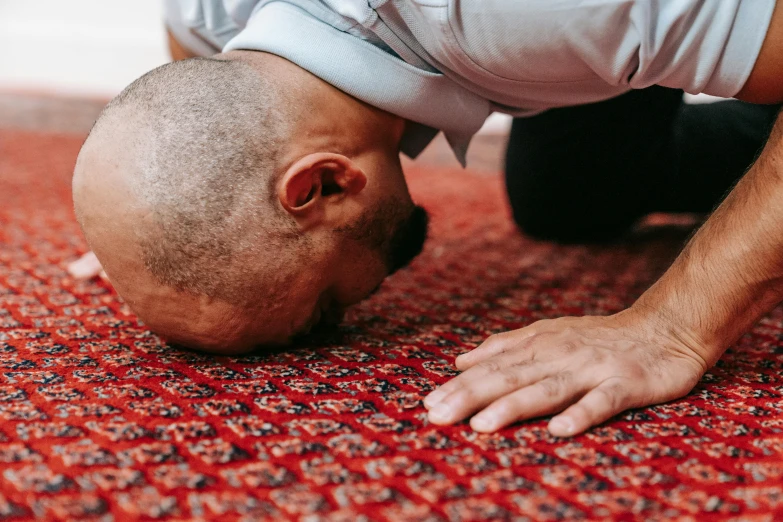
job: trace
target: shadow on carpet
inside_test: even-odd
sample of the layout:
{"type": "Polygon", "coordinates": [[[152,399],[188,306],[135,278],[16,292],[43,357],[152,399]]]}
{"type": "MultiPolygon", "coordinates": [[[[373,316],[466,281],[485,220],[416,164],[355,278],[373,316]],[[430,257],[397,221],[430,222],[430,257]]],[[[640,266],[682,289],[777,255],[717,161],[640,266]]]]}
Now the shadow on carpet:
{"type": "Polygon", "coordinates": [[[0,519],[144,519],[370,521],[647,519],[652,520],[783,520],[783,351],[780,347],[783,317],[779,309],[740,341],[686,399],[628,413],[569,441],[548,436],[544,420],[515,425],[493,435],[477,435],[465,424],[444,428],[429,425],[419,399],[454,374],[452,360],[493,333],[523,326],[539,319],[572,314],[610,314],[628,306],[668,266],[685,236],[649,235],[615,247],[561,247],[522,239],[510,224],[499,178],[466,172],[414,167],[409,174],[413,196],[433,213],[433,236],[419,260],[387,281],[380,292],[351,312],[338,337],[295,350],[240,358],[206,356],[167,347],[145,329],[104,282],[70,280],[62,267],[87,249],[71,211],[70,175],[81,138],[0,130],[0,519]]]}

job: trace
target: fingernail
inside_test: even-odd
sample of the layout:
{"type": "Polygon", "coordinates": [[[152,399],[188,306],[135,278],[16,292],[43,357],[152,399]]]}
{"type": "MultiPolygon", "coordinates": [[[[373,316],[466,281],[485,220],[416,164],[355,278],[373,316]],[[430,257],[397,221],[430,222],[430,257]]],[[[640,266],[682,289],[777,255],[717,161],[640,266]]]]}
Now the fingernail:
{"type": "Polygon", "coordinates": [[[436,404],[444,398],[446,394],[440,390],[435,390],[428,395],[423,401],[425,405],[429,408],[433,407],[436,404]]]}
{"type": "Polygon", "coordinates": [[[429,412],[429,416],[430,420],[440,422],[446,422],[450,420],[451,414],[451,409],[448,405],[440,403],[433,406],[429,412]]]}
{"type": "Polygon", "coordinates": [[[551,420],[549,427],[550,431],[555,431],[569,435],[574,432],[574,427],[573,423],[571,419],[558,417],[551,420]]]}
{"type": "Polygon", "coordinates": [[[494,426],[494,422],[488,418],[483,416],[477,416],[472,419],[470,423],[474,430],[481,431],[487,431],[492,430],[494,426]]]}

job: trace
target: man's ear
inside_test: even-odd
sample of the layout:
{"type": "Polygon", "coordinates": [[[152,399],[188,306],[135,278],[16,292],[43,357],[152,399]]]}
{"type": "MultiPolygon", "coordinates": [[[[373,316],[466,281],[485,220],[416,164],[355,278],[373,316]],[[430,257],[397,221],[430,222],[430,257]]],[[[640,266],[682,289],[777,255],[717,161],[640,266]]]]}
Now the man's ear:
{"type": "Polygon", "coordinates": [[[367,177],[363,170],[347,157],[339,154],[322,152],[309,154],[301,158],[291,165],[282,177],[278,185],[278,197],[282,205],[290,214],[301,215],[310,212],[330,198],[341,198],[361,192],[367,184],[367,177]]]}

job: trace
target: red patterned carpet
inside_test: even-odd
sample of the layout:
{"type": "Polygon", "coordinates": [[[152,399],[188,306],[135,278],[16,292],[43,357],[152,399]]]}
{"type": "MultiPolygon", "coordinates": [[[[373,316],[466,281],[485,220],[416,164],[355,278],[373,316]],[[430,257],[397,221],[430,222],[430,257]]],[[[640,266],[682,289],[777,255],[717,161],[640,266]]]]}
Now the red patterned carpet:
{"type": "Polygon", "coordinates": [[[627,306],[666,267],[682,238],[649,233],[615,248],[557,247],[523,240],[509,223],[499,176],[420,167],[410,172],[412,192],[434,215],[434,234],[422,257],[351,314],[339,337],[293,351],[239,358],[206,356],[168,348],[139,324],[105,283],[72,281],[62,267],[86,249],[70,210],[69,179],[81,138],[0,130],[0,519],[94,519],[123,521],[150,517],[175,520],[427,521],[514,520],[783,520],[783,313],[779,310],[743,339],[687,398],[675,403],[631,412],[570,441],[548,437],[544,421],[519,424],[490,437],[473,433],[466,424],[440,429],[428,424],[420,400],[426,392],[453,375],[452,359],[494,333],[563,314],[607,314],[627,306]]]}

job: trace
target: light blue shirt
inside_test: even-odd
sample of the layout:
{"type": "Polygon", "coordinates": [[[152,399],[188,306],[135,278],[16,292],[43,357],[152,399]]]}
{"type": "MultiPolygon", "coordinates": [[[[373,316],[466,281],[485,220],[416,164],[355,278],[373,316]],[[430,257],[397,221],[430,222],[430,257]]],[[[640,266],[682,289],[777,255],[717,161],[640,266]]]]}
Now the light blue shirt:
{"type": "Polygon", "coordinates": [[[754,65],[770,22],[776,0],[167,0],[167,23],[182,44],[200,53],[246,49],[268,52],[284,57],[354,97],[415,122],[403,139],[403,152],[414,157],[442,130],[463,166],[469,141],[493,111],[524,117],[550,108],[589,103],[612,98],[630,90],[658,85],[731,98],[743,87],[754,65]]]}

